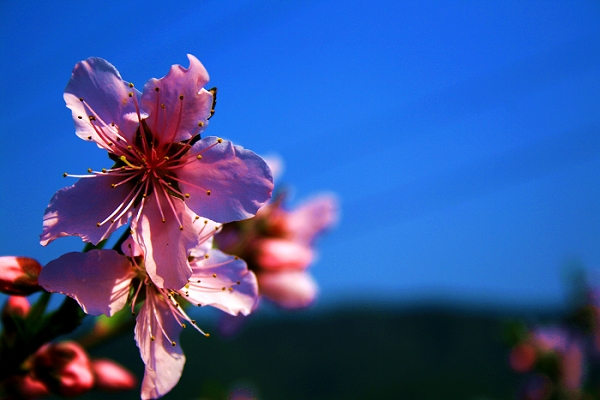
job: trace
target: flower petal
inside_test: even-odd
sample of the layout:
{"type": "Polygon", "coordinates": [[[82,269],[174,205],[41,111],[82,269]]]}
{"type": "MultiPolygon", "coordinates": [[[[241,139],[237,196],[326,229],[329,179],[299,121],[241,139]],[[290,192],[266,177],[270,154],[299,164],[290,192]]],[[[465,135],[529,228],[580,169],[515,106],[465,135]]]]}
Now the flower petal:
{"type": "Polygon", "coordinates": [[[73,235],[80,236],[84,241],[96,244],[107,237],[122,225],[126,224],[131,212],[127,211],[124,215],[113,223],[109,221],[101,226],[96,225],[103,221],[113,213],[120,206],[130,193],[131,187],[126,184],[120,185],[113,188],[111,184],[119,182],[120,178],[107,175],[100,175],[90,178],[82,178],[73,185],[59,190],[53,196],[45,212],[43,222],[43,231],[40,237],[40,242],[43,246],[60,237],[73,235]]]}
{"type": "Polygon", "coordinates": [[[113,250],[92,250],[86,253],[74,252],[65,254],[47,264],[42,270],[39,277],[39,284],[48,291],[62,293],[75,299],[86,313],[93,315],[105,314],[111,316],[121,309],[126,303],[129,291],[129,287],[133,274],[129,260],[113,250]]]}
{"type": "Polygon", "coordinates": [[[185,357],[178,341],[182,328],[174,318],[165,299],[156,293],[154,288],[147,286],[147,297],[136,320],[135,339],[140,351],[141,357],[145,365],[145,372],[142,384],[141,399],[155,399],[161,397],[172,389],[180,379],[185,362],[185,357]]]}
{"type": "Polygon", "coordinates": [[[256,262],[261,268],[273,271],[291,269],[302,270],[307,268],[313,262],[313,251],[309,246],[291,241],[286,239],[274,238],[258,239],[254,244],[256,251],[256,262]]]}
{"type": "Polygon", "coordinates": [[[265,272],[257,273],[257,277],[259,282],[260,294],[282,307],[292,309],[305,307],[311,304],[314,300],[318,291],[317,286],[313,278],[307,273],[303,271],[284,271],[280,272],[265,272]]]}
{"type": "Polygon", "coordinates": [[[90,122],[90,117],[96,118],[96,123],[103,127],[104,133],[114,141],[116,138],[117,126],[119,133],[130,143],[139,122],[137,118],[131,118],[136,112],[133,100],[128,96],[131,91],[138,99],[141,95],[135,88],[129,88],[128,83],[122,80],[120,74],[113,65],[101,58],[89,58],[76,64],[73,70],[72,75],[65,89],[64,97],[68,108],[72,110],[73,118],[75,122],[77,135],[83,139],[87,140],[91,137],[99,146],[105,148],[105,142],[90,122]],[[113,122],[116,127],[110,127],[113,122]]]}
{"type": "Polygon", "coordinates": [[[196,143],[190,150],[188,154],[193,158],[202,157],[196,161],[187,163],[178,172],[182,191],[191,195],[186,201],[187,206],[199,215],[218,222],[227,222],[249,218],[256,214],[257,210],[271,198],[273,187],[273,181],[270,169],[262,158],[250,151],[238,146],[234,146],[231,142],[213,137],[207,137],[196,143]]]}
{"type": "Polygon", "coordinates": [[[240,313],[247,316],[252,310],[258,299],[258,287],[255,275],[247,269],[246,262],[236,257],[225,254],[218,250],[214,249],[208,252],[206,258],[197,259],[191,262],[193,273],[187,286],[181,290],[189,301],[194,304],[203,306],[208,305],[218,308],[233,315],[240,313]]]}
{"type": "Polygon", "coordinates": [[[156,285],[163,288],[179,288],[183,287],[192,273],[187,258],[189,250],[198,244],[198,235],[193,223],[193,215],[187,208],[181,199],[171,198],[173,208],[165,196],[156,194],[147,197],[143,206],[143,211],[139,217],[132,222],[133,237],[144,252],[146,271],[156,285]],[[160,204],[156,199],[160,197],[160,204]],[[163,214],[165,219],[163,223],[163,214]]]}
{"type": "Polygon", "coordinates": [[[289,213],[286,219],[286,227],[291,236],[297,241],[304,244],[309,245],[314,241],[315,237],[336,223],[338,218],[338,212],[339,208],[337,198],[333,195],[325,194],[309,200],[296,209],[289,213]]]}
{"type": "Polygon", "coordinates": [[[151,130],[162,143],[178,142],[189,139],[204,130],[207,126],[213,101],[213,95],[202,87],[210,80],[207,71],[197,58],[188,54],[190,65],[188,69],[184,68],[180,65],[173,65],[167,75],[160,79],[153,78],[148,81],[144,87],[141,101],[142,107],[150,115],[146,121],[151,130]]]}

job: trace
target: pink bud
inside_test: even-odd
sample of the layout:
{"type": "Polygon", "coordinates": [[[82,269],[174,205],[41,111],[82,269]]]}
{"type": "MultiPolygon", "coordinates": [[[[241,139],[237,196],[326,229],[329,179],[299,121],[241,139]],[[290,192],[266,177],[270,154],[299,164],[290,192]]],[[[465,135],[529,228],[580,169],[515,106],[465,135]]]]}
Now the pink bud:
{"type": "Polygon", "coordinates": [[[313,253],[310,247],[284,239],[277,239],[271,238],[269,239],[262,239],[256,242],[257,250],[256,263],[263,269],[272,271],[281,270],[302,270],[307,268],[313,260],[313,253]]]}
{"type": "Polygon", "coordinates": [[[96,381],[96,388],[100,390],[112,392],[117,391],[131,390],[137,386],[137,380],[131,372],[119,364],[107,359],[98,359],[91,362],[92,369],[95,375],[96,381]]]}
{"type": "Polygon", "coordinates": [[[35,354],[33,360],[33,370],[36,376],[48,386],[52,392],[64,396],[77,396],[86,392],[92,388],[94,384],[94,378],[91,368],[89,359],[86,353],[80,345],[75,342],[68,341],[57,343],[49,343],[41,347],[35,354]]]}
{"type": "Polygon", "coordinates": [[[13,295],[28,295],[41,289],[38,285],[38,276],[41,270],[41,266],[35,259],[24,257],[4,256],[0,258],[0,292],[13,295]]]}
{"type": "Polygon", "coordinates": [[[41,381],[37,379],[30,374],[14,379],[13,386],[22,398],[27,399],[36,399],[50,394],[48,387],[41,381]]]}
{"type": "Polygon", "coordinates": [[[25,297],[21,296],[9,296],[5,304],[2,314],[3,318],[11,316],[17,316],[23,318],[27,315],[31,307],[29,300],[25,297]]]}

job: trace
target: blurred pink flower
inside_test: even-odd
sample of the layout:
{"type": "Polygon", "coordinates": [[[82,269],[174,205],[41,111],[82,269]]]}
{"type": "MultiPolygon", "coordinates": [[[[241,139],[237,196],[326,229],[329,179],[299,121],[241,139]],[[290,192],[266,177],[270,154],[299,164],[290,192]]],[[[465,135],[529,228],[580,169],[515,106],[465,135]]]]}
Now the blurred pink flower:
{"type": "Polygon", "coordinates": [[[144,268],[145,256],[143,249],[131,237],[123,243],[122,250],[127,256],[120,254],[113,250],[93,250],[86,253],[68,253],[46,265],[40,275],[40,283],[46,290],[65,294],[75,299],[87,313],[94,315],[106,314],[110,316],[122,309],[132,292],[132,313],[141,288],[145,288],[145,300],[138,312],[135,330],[135,338],[145,365],[145,373],[142,385],[142,399],[159,398],[176,386],[186,360],[178,341],[180,333],[188,324],[207,336],[186,313],[180,304],[181,298],[197,306],[212,306],[234,315],[240,313],[248,316],[257,301],[258,291],[255,275],[247,269],[245,262],[234,256],[230,256],[212,248],[212,237],[220,226],[212,221],[192,218],[197,245],[190,250],[186,259],[192,274],[187,282],[178,289],[161,286],[152,281],[144,268]]]}
{"type": "Polygon", "coordinates": [[[107,391],[111,392],[115,391],[130,390],[134,388],[137,384],[137,380],[131,372],[119,364],[109,359],[97,359],[91,361],[91,368],[95,377],[95,388],[103,391],[107,391]]]}
{"type": "Polygon", "coordinates": [[[2,256],[0,259],[0,292],[7,294],[23,296],[31,294],[41,289],[38,284],[38,276],[41,270],[41,265],[34,259],[26,257],[2,256]]]}
{"type": "Polygon", "coordinates": [[[155,283],[164,287],[182,287],[191,275],[186,259],[188,251],[196,244],[188,207],[197,214],[218,222],[227,222],[251,217],[271,196],[273,185],[271,172],[264,160],[252,152],[217,137],[199,138],[210,118],[214,94],[202,88],[209,80],[207,71],[195,57],[188,55],[191,66],[187,69],[175,64],[164,78],[148,80],[141,93],[122,79],[114,66],[100,58],[89,58],[76,64],[63,96],[75,122],[77,135],[84,140],[94,141],[115,163],[112,168],[89,172],[73,185],[56,192],[45,211],[41,243],[45,245],[59,237],[75,235],[96,245],[131,219],[132,235],[144,252],[147,272],[155,283]],[[172,268],[161,269],[167,261],[172,268]]]}
{"type": "Polygon", "coordinates": [[[331,195],[322,195],[308,201],[294,210],[288,211],[282,207],[282,197],[260,209],[254,218],[224,225],[222,232],[214,238],[222,251],[242,257],[257,275],[260,294],[282,307],[292,309],[306,307],[313,302],[318,291],[317,285],[312,277],[306,270],[315,259],[314,243],[316,238],[325,230],[331,227],[337,221],[338,207],[336,198],[331,195]]]}

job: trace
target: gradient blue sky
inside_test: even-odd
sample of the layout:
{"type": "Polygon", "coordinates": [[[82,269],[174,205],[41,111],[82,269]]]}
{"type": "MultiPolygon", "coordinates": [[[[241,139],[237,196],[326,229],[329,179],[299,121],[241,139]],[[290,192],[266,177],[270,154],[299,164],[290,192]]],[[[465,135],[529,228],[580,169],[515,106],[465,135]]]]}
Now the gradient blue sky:
{"type": "Polygon", "coordinates": [[[0,3],[0,80],[0,152],[0,255],[29,255],[45,263],[63,253],[82,249],[79,238],[60,239],[43,249],[38,242],[43,212],[54,191],[75,182],[61,177],[63,172],[78,173],[111,165],[104,152],[76,137],[70,114],[61,96],[75,62],[90,56],[101,56],[115,65],[125,79],[141,87],[149,77],[162,77],[173,63],[187,64],[186,53],[193,53],[204,63],[219,91],[217,111],[206,133],[221,136],[262,154],[278,153],[285,161],[284,183],[294,186],[295,202],[326,190],[339,194],[343,216],[337,228],[319,243],[320,259],[312,269],[321,287],[322,303],[351,299],[412,300],[432,298],[511,305],[557,304],[563,301],[565,264],[579,261],[597,276],[600,266],[600,3],[596,1],[281,1],[105,1],[5,2],[0,3]]]}

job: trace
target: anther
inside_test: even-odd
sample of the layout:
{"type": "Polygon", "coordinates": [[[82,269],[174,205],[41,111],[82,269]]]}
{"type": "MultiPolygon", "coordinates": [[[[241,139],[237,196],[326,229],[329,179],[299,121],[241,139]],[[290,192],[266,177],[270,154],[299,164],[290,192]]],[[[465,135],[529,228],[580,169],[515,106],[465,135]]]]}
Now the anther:
{"type": "Polygon", "coordinates": [[[91,115],[90,117],[89,115],[89,120],[91,121],[95,121],[96,120],[95,116],[91,115]]]}
{"type": "Polygon", "coordinates": [[[233,288],[231,286],[228,290],[231,292],[233,292],[233,288]]]}
{"type": "Polygon", "coordinates": [[[186,198],[190,198],[190,194],[188,193],[186,193],[185,196],[186,198]]]}
{"type": "Polygon", "coordinates": [[[162,222],[165,223],[166,223],[166,219],[164,218],[162,218],[162,222]]]}
{"type": "Polygon", "coordinates": [[[239,285],[242,283],[239,281],[237,281],[236,284],[239,285]]]}
{"type": "Polygon", "coordinates": [[[159,92],[160,88],[159,90],[159,87],[155,87],[154,91],[155,90],[157,92],[159,92]]]}
{"type": "Polygon", "coordinates": [[[199,160],[202,159],[202,155],[197,155],[197,159],[199,160]]]}
{"type": "Polygon", "coordinates": [[[88,136],[87,138],[88,140],[92,140],[92,136],[88,136]]]}
{"type": "Polygon", "coordinates": [[[87,170],[88,173],[91,173],[92,171],[91,167],[90,169],[89,167],[87,170]]]}
{"type": "Polygon", "coordinates": [[[133,97],[133,92],[129,92],[128,96],[131,97],[133,97]]]}
{"type": "Polygon", "coordinates": [[[67,177],[68,175],[69,174],[65,172],[64,174],[63,172],[63,177],[67,177]]]}
{"type": "Polygon", "coordinates": [[[99,222],[97,222],[96,226],[99,227],[101,226],[101,223],[99,222]]]}
{"type": "Polygon", "coordinates": [[[113,182],[111,185],[111,188],[115,188],[116,186],[115,182],[114,184],[113,182]]]}
{"type": "MultiPolygon", "coordinates": [[[[208,259],[209,257],[208,253],[207,255],[206,253],[204,256],[205,259],[208,259]]],[[[214,276],[216,276],[215,274],[214,276]]]]}
{"type": "Polygon", "coordinates": [[[132,87],[133,89],[134,85],[133,83],[129,83],[128,85],[131,89],[132,87]]]}
{"type": "Polygon", "coordinates": [[[102,168],[101,172],[104,173],[108,172],[107,171],[106,168],[102,168]]]}
{"type": "Polygon", "coordinates": [[[82,119],[83,117],[82,116],[78,116],[78,119],[82,119]]]}
{"type": "Polygon", "coordinates": [[[180,231],[183,231],[184,229],[184,227],[180,225],[179,228],[180,231]]]}
{"type": "Polygon", "coordinates": [[[205,333],[204,336],[206,337],[210,337],[210,334],[209,333],[205,333]]]}
{"type": "Polygon", "coordinates": [[[155,341],[155,336],[153,335],[150,336],[151,341],[155,341]]]}
{"type": "Polygon", "coordinates": [[[211,191],[209,190],[208,189],[206,193],[209,197],[211,195],[211,191]]]}
{"type": "Polygon", "coordinates": [[[184,323],[182,323],[182,328],[186,329],[184,328],[186,328],[186,324],[184,323]]]}
{"type": "Polygon", "coordinates": [[[212,278],[216,278],[217,276],[217,275],[215,272],[212,276],[214,277],[212,278]]]}
{"type": "Polygon", "coordinates": [[[222,138],[218,138],[217,141],[218,143],[222,143],[223,141],[223,139],[222,138]]]}
{"type": "Polygon", "coordinates": [[[204,125],[203,121],[199,121],[201,122],[198,122],[198,126],[201,127],[205,126],[204,125]]]}
{"type": "Polygon", "coordinates": [[[164,158],[165,161],[168,161],[169,159],[168,155],[167,157],[166,155],[164,158]]]}
{"type": "Polygon", "coordinates": [[[79,99],[82,103],[84,100],[83,98],[79,98],[79,99]]]}
{"type": "Polygon", "coordinates": [[[224,287],[222,287],[222,291],[225,291],[227,289],[224,287]]]}
{"type": "Polygon", "coordinates": [[[183,100],[184,98],[183,94],[182,96],[181,94],[179,97],[180,100],[183,100]]]}

